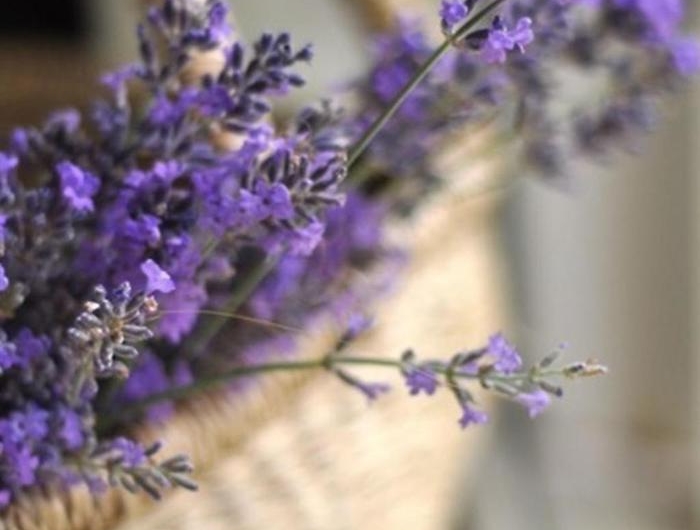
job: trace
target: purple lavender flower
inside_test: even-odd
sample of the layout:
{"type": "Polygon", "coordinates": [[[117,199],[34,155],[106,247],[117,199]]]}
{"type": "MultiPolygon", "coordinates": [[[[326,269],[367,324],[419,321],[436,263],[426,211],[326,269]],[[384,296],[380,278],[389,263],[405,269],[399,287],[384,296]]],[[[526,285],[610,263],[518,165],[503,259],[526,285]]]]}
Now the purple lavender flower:
{"type": "Polygon", "coordinates": [[[166,293],[172,292],[175,288],[175,285],[171,277],[150,258],[141,264],[140,269],[146,277],[146,286],[145,291],[149,294],[157,292],[166,293]]]}
{"type": "Polygon", "coordinates": [[[522,366],[522,360],[516,349],[510,344],[502,333],[497,333],[490,337],[488,343],[488,353],[494,361],[494,368],[500,372],[507,374],[519,370],[522,366]]]}
{"type": "Polygon", "coordinates": [[[288,220],[293,218],[295,213],[291,195],[289,189],[280,183],[268,184],[262,181],[258,181],[255,186],[255,192],[257,197],[259,197],[261,207],[266,208],[265,217],[270,217],[277,221],[288,220]]]}
{"type": "Polygon", "coordinates": [[[364,381],[342,369],[336,368],[332,370],[342,382],[358,390],[367,398],[369,402],[372,402],[379,398],[382,394],[388,393],[391,389],[390,385],[382,382],[368,382],[364,381]]]}
{"type": "Polygon", "coordinates": [[[18,437],[14,441],[28,440],[37,441],[41,441],[49,432],[48,422],[50,414],[45,410],[31,403],[22,413],[15,412],[10,417],[10,423],[18,437]]]}
{"type": "Polygon", "coordinates": [[[12,342],[7,340],[7,337],[4,330],[0,330],[0,375],[1,375],[10,368],[21,363],[18,354],[16,345],[12,342]]]}
{"type": "MultiPolygon", "coordinates": [[[[407,213],[437,181],[432,155],[448,132],[493,120],[507,96],[519,102],[519,127],[531,158],[556,167],[559,131],[581,152],[626,135],[649,123],[646,96],[698,68],[697,50],[679,31],[682,3],[678,0],[585,0],[592,12],[580,21],[569,16],[575,1],[512,0],[499,7],[499,16],[457,44],[412,93],[366,154],[370,180],[358,186],[346,181],[349,149],[434,52],[432,42],[408,23],[378,42],[376,62],[360,92],[358,110],[345,114],[329,103],[304,110],[285,129],[269,118],[275,98],[304,83],[295,68],[312,57],[310,47],[295,48],[288,33],[264,34],[248,48],[228,26],[225,1],[162,0],[138,29],[140,62],[105,76],[108,99],[95,103],[87,128],[76,110],[54,112],[41,127],[15,130],[7,153],[0,153],[0,315],[0,508],[22,490],[54,477],[68,485],[83,479],[95,493],[110,483],[157,497],[166,485],[194,486],[186,476],[192,466],[180,456],[159,464],[153,459],[160,446],[144,447],[119,435],[126,422],[161,419],[172,411],[171,403],[159,404],[129,418],[117,415],[128,404],[226,367],[260,361],[295,344],[293,336],[270,329],[308,326],[322,311],[354,311],[378,293],[358,291],[352,279],[381,260],[397,259],[382,243],[381,227],[388,212],[407,213]],[[616,92],[615,102],[577,113],[577,119],[559,128],[548,111],[551,67],[563,58],[584,69],[604,69],[616,92]],[[224,319],[224,324],[203,340],[211,321],[198,318],[202,312],[230,311],[272,320],[269,326],[224,319]],[[274,254],[278,265],[242,304],[234,304],[259,264],[270,263],[274,254]],[[205,52],[214,59],[208,71],[200,71],[193,62],[205,52]],[[113,378],[130,377],[111,398],[113,378]],[[188,360],[190,341],[198,348],[196,363],[188,360]],[[128,97],[131,86],[139,85],[143,98],[128,97]],[[613,70],[610,65],[630,64],[630,68],[613,70]],[[101,433],[110,431],[118,437],[106,440],[101,433]],[[157,291],[161,312],[150,295],[157,291]],[[385,184],[397,176],[397,187],[385,184]],[[87,474],[78,478],[75,465],[87,474]]],[[[500,334],[492,337],[487,350],[455,355],[451,363],[396,361],[412,394],[433,394],[439,385],[454,392],[462,411],[461,426],[486,422],[486,414],[474,406],[466,384],[473,381],[521,402],[535,416],[548,398],[530,388],[552,389],[536,370],[520,372],[521,358],[500,334]]],[[[477,0],[446,0],[440,5],[443,30],[449,34],[470,15],[477,0]]],[[[368,383],[343,370],[330,358],[323,364],[372,401],[389,389],[383,382],[368,383]]],[[[570,366],[568,376],[587,369],[570,366]]]]}
{"type": "Polygon", "coordinates": [[[459,424],[463,429],[473,424],[478,425],[484,424],[488,422],[488,414],[480,410],[473,407],[467,403],[462,404],[462,415],[459,420],[459,424]]]}
{"type": "Polygon", "coordinates": [[[434,394],[437,388],[439,383],[436,376],[428,367],[422,366],[415,366],[406,370],[404,374],[404,379],[411,395],[417,395],[423,392],[428,395],[434,394]]]}
{"type": "Polygon", "coordinates": [[[518,19],[515,25],[512,29],[507,28],[497,17],[482,47],[482,56],[487,63],[505,63],[508,52],[518,49],[523,54],[526,46],[533,42],[534,38],[534,33],[532,29],[532,20],[526,16],[518,19]]]}
{"type": "MultiPolygon", "coordinates": [[[[164,390],[171,386],[171,382],[166,372],[164,364],[159,358],[150,352],[141,356],[139,363],[133,369],[131,375],[124,385],[119,401],[126,403],[137,401],[164,390]]],[[[152,422],[161,423],[170,417],[173,413],[174,409],[171,403],[163,402],[148,408],[145,414],[146,419],[152,422]]]]}
{"type": "Polygon", "coordinates": [[[6,489],[0,489],[0,509],[2,509],[8,506],[12,497],[10,490],[6,489]]]}
{"type": "Polygon", "coordinates": [[[313,222],[305,227],[297,229],[288,236],[289,251],[291,255],[309,256],[318,246],[322,240],[325,230],[325,226],[320,222],[313,222]]]}
{"type": "Polygon", "coordinates": [[[125,362],[137,358],[139,353],[134,345],[149,339],[153,336],[152,331],[144,325],[147,316],[155,310],[154,300],[143,295],[132,296],[130,284],[124,283],[108,294],[104,287],[96,287],[93,291],[92,299],[86,304],[83,312],[79,314],[67,332],[66,350],[83,359],[92,359],[95,371],[92,377],[128,376],[129,370],[125,362]]]}
{"type": "Polygon", "coordinates": [[[530,418],[534,418],[543,412],[551,403],[551,398],[550,394],[540,389],[539,389],[529,393],[520,393],[515,399],[527,409],[530,418]]]}
{"type": "Polygon", "coordinates": [[[157,330],[159,334],[173,344],[179,344],[186,335],[192,330],[196,323],[199,315],[199,311],[207,300],[207,294],[204,288],[190,282],[180,283],[177,289],[167,294],[159,296],[159,303],[163,311],[157,325],[157,330]]]}
{"type": "Polygon", "coordinates": [[[0,178],[5,178],[9,172],[13,170],[17,167],[18,163],[18,157],[1,152],[0,153],[0,178]]]}
{"type": "Polygon", "coordinates": [[[374,319],[364,313],[354,312],[348,319],[344,333],[336,344],[336,351],[340,351],[344,349],[352,342],[371,328],[374,323],[374,319]]]}
{"type": "Polygon", "coordinates": [[[38,457],[33,453],[29,447],[24,446],[10,442],[3,442],[3,451],[6,462],[5,465],[7,476],[5,481],[16,484],[19,487],[29,486],[34,484],[36,476],[35,474],[40,462],[38,457]]]}
{"type": "Polygon", "coordinates": [[[58,432],[58,436],[63,443],[66,449],[71,450],[76,450],[82,448],[86,438],[84,430],[83,418],[75,411],[69,408],[60,408],[59,415],[60,426],[58,432]]]}
{"type": "Polygon", "coordinates": [[[369,401],[373,401],[379,398],[383,394],[389,392],[391,389],[390,385],[385,383],[375,382],[358,382],[356,388],[362,392],[368,399],[369,401]]]}
{"type": "Polygon", "coordinates": [[[92,198],[99,188],[99,180],[93,175],[68,161],[60,162],[55,168],[61,180],[62,195],[71,208],[78,212],[92,211],[94,208],[92,198]]]}
{"type": "Polygon", "coordinates": [[[14,337],[14,341],[19,355],[23,364],[32,363],[44,358],[48,357],[51,350],[52,343],[48,337],[41,335],[37,335],[27,328],[21,328],[14,337]]]}
{"type": "Polygon", "coordinates": [[[146,456],[143,447],[142,447],[133,441],[123,437],[118,437],[109,444],[110,451],[114,452],[120,463],[126,467],[133,468],[140,466],[145,462],[146,456]]]}
{"type": "Polygon", "coordinates": [[[441,23],[443,30],[447,33],[451,33],[454,27],[466,20],[469,13],[469,9],[466,2],[462,0],[442,0],[440,10],[441,23]]]}
{"type": "Polygon", "coordinates": [[[10,283],[10,282],[6,274],[5,268],[4,268],[2,264],[0,264],[0,292],[4,291],[9,287],[10,283]]]}
{"type": "Polygon", "coordinates": [[[700,71],[700,44],[696,39],[688,38],[678,38],[671,43],[671,52],[674,64],[678,72],[683,76],[688,76],[696,74],[700,71]]]}

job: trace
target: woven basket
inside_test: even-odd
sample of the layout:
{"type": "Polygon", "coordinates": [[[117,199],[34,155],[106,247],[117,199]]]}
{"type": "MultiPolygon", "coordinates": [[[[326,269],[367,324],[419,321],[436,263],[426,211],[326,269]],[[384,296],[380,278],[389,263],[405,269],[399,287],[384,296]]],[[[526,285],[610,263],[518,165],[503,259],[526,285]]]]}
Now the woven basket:
{"type": "MultiPolygon", "coordinates": [[[[186,452],[194,458],[200,491],[196,493],[176,491],[159,503],[116,490],[96,500],[80,488],[67,493],[45,491],[17,502],[0,523],[1,530],[120,530],[191,529],[195,530],[280,528],[289,529],[437,529],[447,527],[452,506],[469,493],[463,480],[477,453],[477,444],[484,430],[460,430],[456,422],[459,412],[448,392],[430,399],[408,397],[396,379],[396,391],[368,406],[363,397],[324,372],[315,374],[265,376],[243,394],[209,394],[182,405],[165,429],[142,433],[143,440],[164,439],[168,453],[186,452]]],[[[403,347],[412,346],[423,356],[447,356],[466,346],[482,344],[489,333],[504,326],[507,315],[503,285],[502,262],[493,225],[500,201],[497,192],[473,194],[473,187],[490,180],[497,169],[494,165],[463,165],[465,147],[443,156],[443,173],[458,184],[434,196],[413,218],[390,227],[391,236],[410,250],[412,258],[392,292],[376,303],[377,326],[353,346],[354,353],[397,357],[403,347]]],[[[336,339],[339,330],[329,322],[306,335],[299,350],[312,358],[324,354],[336,339]]],[[[376,27],[389,20],[391,4],[363,1],[376,27]]],[[[362,374],[371,380],[372,370],[362,374]]],[[[375,377],[387,378],[386,370],[375,377]]]]}

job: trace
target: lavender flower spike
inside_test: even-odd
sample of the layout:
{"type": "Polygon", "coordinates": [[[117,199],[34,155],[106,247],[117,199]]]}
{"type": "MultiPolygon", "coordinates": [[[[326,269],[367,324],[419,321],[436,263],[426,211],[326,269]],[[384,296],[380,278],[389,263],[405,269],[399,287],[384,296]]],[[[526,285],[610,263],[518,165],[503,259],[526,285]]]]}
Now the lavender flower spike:
{"type": "Polygon", "coordinates": [[[519,370],[522,366],[522,360],[514,346],[510,344],[502,333],[498,333],[491,336],[488,341],[488,353],[494,361],[494,366],[496,370],[506,373],[511,373],[519,370]]]}
{"type": "Polygon", "coordinates": [[[448,34],[452,33],[454,27],[465,21],[469,13],[469,8],[467,4],[464,0],[442,0],[440,11],[441,24],[443,31],[448,34]]]}
{"type": "Polygon", "coordinates": [[[517,22],[514,28],[508,29],[497,17],[488,35],[482,49],[482,55],[484,60],[488,63],[505,63],[508,52],[518,49],[523,54],[526,46],[533,42],[534,38],[534,33],[532,29],[532,19],[525,17],[521,17],[517,22]]]}
{"type": "Polygon", "coordinates": [[[488,422],[488,414],[480,410],[475,408],[469,404],[464,404],[462,408],[462,415],[459,420],[459,424],[463,429],[471,425],[480,425],[484,424],[488,422]]]}

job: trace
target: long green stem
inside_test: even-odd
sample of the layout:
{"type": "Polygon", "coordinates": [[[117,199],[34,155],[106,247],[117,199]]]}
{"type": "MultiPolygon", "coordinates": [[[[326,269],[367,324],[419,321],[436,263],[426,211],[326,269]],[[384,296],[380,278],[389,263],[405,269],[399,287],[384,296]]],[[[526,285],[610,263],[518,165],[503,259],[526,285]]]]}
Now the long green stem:
{"type": "Polygon", "coordinates": [[[493,2],[476,13],[451,36],[445,39],[418,70],[413,77],[399,92],[387,107],[373,123],[351,149],[348,156],[348,167],[351,168],[376,136],[401,106],[410,94],[424,79],[438,62],[451,48],[455,42],[463,38],[483,19],[506,0],[494,0],[493,2]]]}
{"type": "Polygon", "coordinates": [[[280,255],[274,255],[266,258],[250,270],[223,307],[219,309],[220,314],[204,321],[192,334],[183,347],[188,356],[195,356],[208,346],[210,342],[230,319],[226,314],[236,313],[241,306],[245,303],[258,286],[268,275],[279,262],[280,255]]]}
{"type": "MultiPolygon", "coordinates": [[[[117,415],[107,415],[102,417],[99,427],[102,431],[111,427],[118,421],[128,420],[152,405],[166,401],[180,401],[239,378],[274,372],[287,372],[334,368],[343,365],[392,368],[398,370],[405,366],[404,361],[397,359],[362,357],[345,357],[331,354],[316,359],[304,360],[277,361],[254,365],[240,366],[201,378],[186,386],[175,387],[153,394],[138,401],[120,407],[117,415]]],[[[451,374],[454,378],[492,383],[513,384],[520,384],[530,381],[566,375],[564,370],[552,370],[538,370],[535,375],[530,371],[509,374],[491,373],[484,374],[459,372],[451,374]]],[[[430,368],[434,373],[446,375],[449,368],[437,365],[430,368]]]]}
{"type": "Polygon", "coordinates": [[[451,40],[445,40],[435,51],[421,68],[416,73],[409,83],[403,87],[393,100],[350,150],[348,158],[348,167],[351,168],[370,143],[396,112],[410,94],[432,69],[435,64],[444,56],[451,46],[451,40]]]}

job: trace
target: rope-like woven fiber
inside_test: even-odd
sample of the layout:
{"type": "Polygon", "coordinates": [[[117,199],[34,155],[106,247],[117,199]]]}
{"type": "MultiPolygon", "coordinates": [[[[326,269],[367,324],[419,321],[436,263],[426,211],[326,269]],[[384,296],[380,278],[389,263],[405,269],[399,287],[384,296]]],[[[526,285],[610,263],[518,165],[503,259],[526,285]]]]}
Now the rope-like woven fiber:
{"type": "MultiPolygon", "coordinates": [[[[164,428],[141,433],[144,440],[165,439],[168,453],[187,452],[198,468],[199,493],[175,492],[157,504],[147,498],[115,490],[96,500],[83,489],[38,492],[17,502],[0,522],[0,530],[213,529],[283,528],[287,529],[372,528],[445,528],[448,507],[455,499],[454,487],[468,460],[463,457],[473,451],[478,431],[463,433],[455,426],[458,413],[447,392],[433,399],[408,398],[399,388],[369,408],[359,394],[343,386],[329,374],[266,375],[241,394],[211,393],[184,404],[164,428]]],[[[397,356],[403,346],[411,346],[424,356],[448,355],[465,346],[482,343],[489,332],[504,325],[505,308],[498,250],[492,227],[498,199],[492,194],[472,198],[469,192],[449,192],[436,196],[413,220],[393,227],[393,236],[411,249],[412,261],[397,283],[394,292],[380,301],[374,311],[379,318],[376,328],[353,346],[356,354],[397,356]]],[[[340,331],[330,324],[320,325],[302,339],[301,353],[313,357],[326,353],[340,331]]],[[[454,179],[470,183],[490,176],[495,168],[474,166],[454,179]]],[[[362,377],[384,379],[390,374],[368,371],[362,377]]],[[[373,10],[379,3],[362,0],[373,10]]]]}

